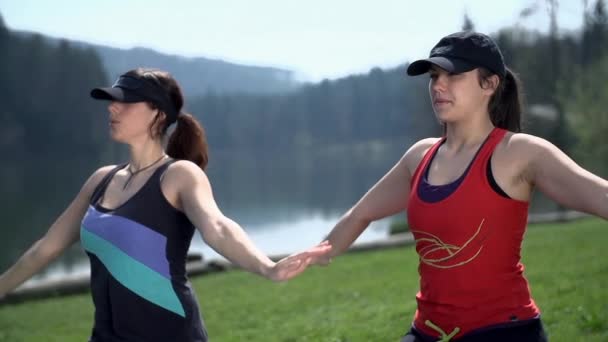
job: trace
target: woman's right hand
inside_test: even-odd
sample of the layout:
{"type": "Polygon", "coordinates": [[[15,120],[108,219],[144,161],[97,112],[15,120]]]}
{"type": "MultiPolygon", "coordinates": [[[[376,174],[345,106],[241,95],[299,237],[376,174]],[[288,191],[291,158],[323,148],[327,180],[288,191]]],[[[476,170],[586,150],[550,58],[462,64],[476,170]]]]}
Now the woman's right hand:
{"type": "Polygon", "coordinates": [[[305,251],[291,255],[282,259],[276,263],[266,272],[265,276],[274,281],[285,281],[293,278],[305,271],[315,258],[319,258],[329,254],[331,251],[331,246],[326,240],[316,246],[310,248],[305,251]]]}
{"type": "MultiPolygon", "coordinates": [[[[332,259],[331,253],[326,253],[324,254],[314,255],[310,257],[310,264],[313,265],[327,266],[331,263],[332,259]]],[[[325,240],[320,243],[311,249],[320,248],[329,245],[329,240],[325,240]]]]}

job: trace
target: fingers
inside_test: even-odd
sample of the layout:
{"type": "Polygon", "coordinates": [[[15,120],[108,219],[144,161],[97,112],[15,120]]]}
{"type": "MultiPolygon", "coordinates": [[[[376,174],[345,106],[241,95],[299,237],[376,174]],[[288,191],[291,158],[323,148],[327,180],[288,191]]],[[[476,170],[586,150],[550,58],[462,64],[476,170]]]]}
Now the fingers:
{"type": "Polygon", "coordinates": [[[312,258],[312,263],[314,264],[326,266],[330,263],[332,258],[331,258],[330,254],[331,250],[331,245],[328,245],[322,249],[317,250],[313,251],[309,251],[309,256],[313,257],[312,258]]]}
{"type": "Polygon", "coordinates": [[[332,248],[328,241],[324,241],[318,245],[309,249],[303,253],[307,253],[310,255],[323,255],[328,253],[331,252],[332,248]]]}
{"type": "Polygon", "coordinates": [[[331,246],[327,240],[326,240],[307,250],[287,257],[279,261],[275,266],[275,270],[273,280],[278,281],[283,281],[288,280],[302,273],[309,266],[313,264],[326,265],[330,263],[331,259],[328,255],[331,251],[331,246]]]}
{"type": "Polygon", "coordinates": [[[285,270],[281,277],[281,280],[287,280],[291,279],[305,271],[310,264],[310,260],[308,259],[306,260],[302,260],[298,263],[295,263],[289,266],[293,266],[289,268],[290,269],[285,270]]]}
{"type": "Polygon", "coordinates": [[[277,269],[276,270],[275,277],[273,277],[273,280],[278,281],[283,281],[288,280],[302,273],[311,263],[312,258],[302,256],[298,256],[298,258],[288,257],[282,260],[276,265],[277,269]]]}

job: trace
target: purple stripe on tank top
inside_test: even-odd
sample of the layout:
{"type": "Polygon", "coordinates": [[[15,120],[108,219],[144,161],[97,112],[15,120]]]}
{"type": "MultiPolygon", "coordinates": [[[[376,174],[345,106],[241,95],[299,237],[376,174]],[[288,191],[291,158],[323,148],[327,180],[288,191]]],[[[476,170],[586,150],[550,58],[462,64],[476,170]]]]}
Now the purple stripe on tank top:
{"type": "Polygon", "coordinates": [[[90,206],[83,221],[83,228],[114,245],[131,257],[157,272],[166,278],[171,279],[169,268],[169,264],[166,255],[166,246],[167,240],[165,236],[137,222],[131,220],[127,218],[97,211],[94,207],[90,206]]]}
{"type": "Polygon", "coordinates": [[[428,203],[435,203],[440,201],[446,198],[450,195],[455,192],[464,179],[467,172],[465,172],[462,176],[453,182],[443,185],[433,185],[428,183],[426,175],[421,178],[418,189],[418,195],[421,200],[428,203]]]}

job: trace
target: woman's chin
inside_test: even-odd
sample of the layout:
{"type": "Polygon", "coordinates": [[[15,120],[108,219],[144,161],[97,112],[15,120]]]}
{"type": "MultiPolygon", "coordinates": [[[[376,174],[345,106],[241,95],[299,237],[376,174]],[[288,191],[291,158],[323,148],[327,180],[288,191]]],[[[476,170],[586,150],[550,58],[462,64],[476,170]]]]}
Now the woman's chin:
{"type": "Polygon", "coordinates": [[[443,123],[449,123],[456,122],[460,120],[464,119],[463,116],[458,114],[453,111],[445,110],[434,110],[435,116],[437,120],[443,123]]]}
{"type": "Polygon", "coordinates": [[[122,136],[115,131],[114,130],[110,130],[110,137],[112,141],[119,143],[125,143],[125,142],[122,136]]]}
{"type": "Polygon", "coordinates": [[[451,115],[449,115],[449,113],[445,111],[439,111],[435,110],[435,116],[437,120],[443,123],[453,121],[451,115]]]}

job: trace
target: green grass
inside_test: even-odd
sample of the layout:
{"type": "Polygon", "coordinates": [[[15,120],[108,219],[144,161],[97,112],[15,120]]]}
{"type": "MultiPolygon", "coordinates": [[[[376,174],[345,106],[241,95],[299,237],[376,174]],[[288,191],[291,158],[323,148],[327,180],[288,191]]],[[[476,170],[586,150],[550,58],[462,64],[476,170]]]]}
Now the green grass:
{"type": "MultiPolygon", "coordinates": [[[[215,342],[234,341],[396,341],[409,327],[415,308],[414,296],[418,288],[417,258],[413,247],[349,254],[339,258],[328,268],[313,268],[300,277],[288,283],[276,284],[240,271],[233,271],[201,277],[193,280],[211,340],[215,342]]],[[[533,226],[528,230],[524,245],[523,257],[534,298],[542,310],[544,323],[552,341],[608,341],[608,228],[606,221],[591,219],[567,224],[547,224],[533,226]]],[[[23,341],[85,341],[91,329],[93,308],[88,294],[34,301],[0,307],[0,341],[18,342],[23,341]]]]}
{"type": "Polygon", "coordinates": [[[406,220],[402,219],[391,222],[389,228],[389,234],[392,235],[402,233],[409,232],[409,226],[406,220]]]}

